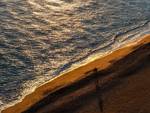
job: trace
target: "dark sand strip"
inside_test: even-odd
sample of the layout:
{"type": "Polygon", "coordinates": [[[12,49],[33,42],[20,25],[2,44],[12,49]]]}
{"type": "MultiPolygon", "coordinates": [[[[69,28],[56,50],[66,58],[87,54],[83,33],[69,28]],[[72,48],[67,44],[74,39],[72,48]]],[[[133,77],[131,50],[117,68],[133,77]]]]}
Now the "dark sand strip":
{"type": "MultiPolygon", "coordinates": [[[[140,60],[145,58],[149,53],[147,53],[148,50],[143,48],[140,55],[138,52],[139,59],[134,61],[135,62],[131,63],[136,57],[135,58],[130,60],[130,58],[126,61],[130,61],[130,66],[126,66],[125,62],[121,60],[131,53],[144,45],[146,45],[146,47],[149,47],[150,39],[150,35],[145,35],[142,40],[137,43],[131,44],[116,51],[102,58],[96,60],[84,66],[78,68],[70,72],[60,76],[54,79],[38,88],[31,94],[25,97],[22,101],[22,102],[18,103],[15,105],[2,111],[2,113],[22,113],[20,112],[26,111],[27,112],[24,113],[31,113],[35,112],[44,113],[54,113],[62,111],[65,107],[65,105],[69,105],[66,103],[69,103],[76,100],[76,96],[80,101],[80,98],[90,99],[89,96],[92,97],[95,95],[94,97],[99,97],[94,94],[98,94],[96,93],[91,93],[96,90],[95,89],[95,83],[97,83],[92,80],[98,77],[92,77],[98,75],[86,73],[97,68],[99,72],[101,78],[100,83],[97,84],[104,87],[102,88],[105,88],[105,86],[108,86],[108,83],[113,83],[107,81],[113,81],[115,77],[121,74],[121,73],[130,72],[128,70],[132,69],[135,64],[136,69],[138,66],[136,68],[137,62],[141,61],[140,60]],[[72,88],[64,89],[59,92],[59,91],[56,90],[63,88],[83,79],[84,78],[86,78],[85,82],[81,82],[81,85],[76,85],[72,88]],[[118,61],[122,62],[122,67],[119,66],[121,65],[114,64],[118,61]],[[59,107],[63,106],[61,111],[61,109],[57,111],[55,108],[61,108],[59,107]],[[87,85],[90,81],[92,85],[87,85]],[[61,95],[61,91],[65,92],[63,93],[65,94],[61,95]],[[26,110],[30,108],[31,106],[31,110],[27,111],[26,110]],[[60,97],[61,97],[60,101],[58,101],[59,96],[60,97]],[[49,100],[47,101],[43,101],[44,99],[49,100]],[[115,74],[112,74],[112,72],[115,72],[115,74]],[[116,74],[116,70],[116,69],[118,70],[116,74]],[[52,102],[54,104],[49,104],[52,102]],[[125,72],[122,70],[126,70],[125,72]],[[117,65],[118,67],[114,66],[117,65]],[[89,81],[88,83],[86,82],[89,81]]],[[[71,105],[80,107],[80,104],[76,104],[76,102],[75,103],[71,105]]],[[[73,109],[71,111],[75,111],[78,109],[73,109]]],[[[101,109],[99,109],[99,111],[104,111],[101,109]]],[[[98,98],[95,100],[99,100],[98,98]]]]}

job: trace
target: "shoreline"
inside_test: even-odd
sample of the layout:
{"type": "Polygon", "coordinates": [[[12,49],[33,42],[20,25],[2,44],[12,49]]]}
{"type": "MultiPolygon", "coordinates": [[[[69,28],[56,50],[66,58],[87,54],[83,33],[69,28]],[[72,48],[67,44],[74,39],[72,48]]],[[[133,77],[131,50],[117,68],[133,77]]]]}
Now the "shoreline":
{"type": "Polygon", "coordinates": [[[141,109],[143,111],[147,111],[146,113],[150,112],[150,108],[148,110],[144,107],[150,105],[149,96],[150,98],[150,87],[149,89],[150,80],[148,79],[150,71],[150,61],[149,63],[150,55],[150,43],[147,44],[141,46],[136,49],[136,50],[124,57],[118,61],[115,61],[111,66],[104,70],[100,71],[93,70],[93,73],[92,73],[87,77],[55,92],[50,94],[46,97],[37,103],[29,109],[22,113],[100,113],[100,111],[104,111],[103,113],[116,113],[121,110],[121,111],[125,111],[125,113],[130,113],[135,110],[138,112],[139,110],[137,109],[141,109]],[[125,106],[129,106],[128,110],[125,106]],[[98,105],[99,102],[99,107],[98,105]]]}
{"type": "Polygon", "coordinates": [[[86,73],[96,68],[100,71],[106,69],[113,64],[112,61],[117,61],[122,58],[124,57],[135,50],[136,50],[137,47],[144,45],[148,43],[150,43],[150,35],[144,35],[141,40],[136,42],[137,43],[130,43],[122,47],[115,51],[114,51],[108,55],[105,56],[97,59],[89,63],[71,71],[55,78],[51,80],[43,85],[39,87],[32,93],[26,96],[22,101],[18,103],[13,106],[10,107],[3,110],[2,113],[20,113],[28,109],[33,105],[44,98],[51,93],[55,92],[55,91],[65,87],[88,76],[90,75],[86,73]]]}

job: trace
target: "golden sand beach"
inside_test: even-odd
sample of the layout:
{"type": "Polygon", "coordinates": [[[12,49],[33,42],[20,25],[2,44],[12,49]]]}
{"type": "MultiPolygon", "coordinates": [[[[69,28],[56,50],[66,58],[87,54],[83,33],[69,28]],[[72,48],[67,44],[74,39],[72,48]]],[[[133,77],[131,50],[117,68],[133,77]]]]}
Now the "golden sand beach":
{"type": "MultiPolygon", "coordinates": [[[[150,75],[150,70],[149,66],[145,65],[139,63],[149,56],[150,42],[150,35],[145,35],[136,42],[129,43],[126,45],[108,55],[95,60],[87,64],[55,78],[51,80],[43,85],[39,87],[32,93],[28,95],[20,102],[15,105],[8,108],[2,111],[2,113],[30,113],[31,111],[37,113],[62,113],[61,109],[64,109],[69,104],[65,104],[72,102],[72,106],[74,106],[77,113],[96,113],[100,112],[115,113],[120,113],[119,110],[123,113],[129,113],[124,111],[129,108],[132,113],[131,106],[133,102],[138,104],[136,107],[132,106],[137,109],[134,111],[138,111],[138,107],[140,106],[140,101],[145,102],[146,97],[141,99],[137,101],[136,99],[145,94],[144,90],[148,93],[150,99],[149,91],[150,93],[150,89],[148,86],[150,82],[148,82],[147,76],[150,75]],[[104,90],[102,94],[105,95],[102,100],[105,100],[103,108],[99,109],[98,105],[94,103],[97,99],[91,92],[95,91],[95,82],[92,80],[98,79],[95,76],[95,68],[99,79],[97,83],[105,88],[105,84],[110,82],[108,89],[111,89],[108,91],[104,90]],[[115,85],[117,86],[117,84],[111,84],[113,80],[120,82],[124,82],[116,78],[126,71],[127,75],[130,73],[130,69],[135,67],[139,64],[144,66],[138,73],[134,74],[135,76],[128,80],[128,83],[122,84],[115,88],[111,88],[115,85]],[[68,92],[66,87],[74,87],[73,84],[80,84],[80,80],[82,85],[82,81],[91,81],[86,86],[79,88],[71,88],[71,91],[68,92]],[[85,103],[82,107],[78,108],[80,104],[73,104],[73,102],[78,103],[80,95],[85,95],[85,101],[86,100],[91,99],[85,103]],[[44,99],[50,95],[54,95],[48,98],[51,100],[53,96],[56,98],[56,96],[60,98],[60,100],[56,99],[56,101],[52,102],[53,104],[48,103],[44,103],[44,99]],[[67,92],[61,95],[56,92],[60,92],[67,92]],[[138,88],[141,93],[135,95],[137,92],[138,88]],[[133,85],[137,83],[138,81],[140,85],[133,85]],[[132,97],[134,101],[129,101],[132,97]],[[38,105],[43,106],[38,108],[37,107],[38,105]],[[146,89],[141,91],[142,88],[146,89]],[[141,79],[144,82],[140,82],[141,79]],[[59,108],[61,110],[55,110],[59,108]],[[44,105],[41,104],[43,101],[44,105]],[[133,58],[129,56],[133,56],[133,58]],[[124,90],[122,91],[122,87],[124,90]]],[[[145,107],[147,110],[150,103],[147,103],[145,107]]],[[[73,113],[73,110],[66,112],[69,113],[73,113]]],[[[146,60],[147,64],[148,62],[147,58],[146,60]]],[[[74,109],[71,106],[70,109],[74,109]]],[[[148,113],[147,111],[143,113],[148,113]]]]}

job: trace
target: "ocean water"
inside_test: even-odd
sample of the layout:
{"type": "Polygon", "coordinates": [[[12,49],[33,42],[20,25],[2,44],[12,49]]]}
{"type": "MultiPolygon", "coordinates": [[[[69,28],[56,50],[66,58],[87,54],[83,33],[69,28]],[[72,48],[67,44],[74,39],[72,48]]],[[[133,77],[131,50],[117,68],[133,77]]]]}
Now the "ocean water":
{"type": "Polygon", "coordinates": [[[120,45],[130,40],[135,39],[140,36],[150,33],[150,0],[0,0],[0,111],[4,108],[14,104],[20,100],[26,95],[34,90],[35,88],[44,83],[52,78],[69,69],[75,64],[80,67],[82,61],[86,60],[90,55],[99,53],[103,54],[103,53],[108,51],[112,51],[118,47],[120,47],[115,45],[120,45]]]}

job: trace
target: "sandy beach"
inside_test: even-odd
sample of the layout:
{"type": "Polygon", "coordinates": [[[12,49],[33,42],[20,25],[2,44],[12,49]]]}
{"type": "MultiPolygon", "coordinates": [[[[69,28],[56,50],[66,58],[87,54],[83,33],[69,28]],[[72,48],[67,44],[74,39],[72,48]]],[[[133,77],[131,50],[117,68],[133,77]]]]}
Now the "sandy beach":
{"type": "MultiPolygon", "coordinates": [[[[147,47],[149,47],[150,41],[150,35],[145,35],[145,36],[141,38],[141,40],[134,43],[133,42],[128,44],[106,56],[102,57],[91,62],[86,65],[82,66],[67,73],[59,76],[55,78],[43,85],[39,87],[32,93],[28,95],[20,102],[15,105],[8,108],[2,111],[2,113],[20,113],[24,112],[26,113],[30,113],[30,111],[26,111],[37,103],[48,96],[58,91],[63,88],[67,87],[79,81],[83,80],[88,77],[92,76],[93,71],[91,70],[97,69],[97,71],[103,74],[104,73],[108,73],[106,74],[110,76],[102,77],[102,82],[101,80],[100,84],[105,84],[105,82],[111,81],[116,75],[116,74],[112,74],[110,73],[116,71],[116,68],[118,68],[117,75],[122,72],[121,70],[123,67],[115,67],[115,69],[113,69],[114,64],[118,61],[119,61],[139,48],[145,45],[147,45],[147,47]]],[[[95,87],[94,83],[91,83],[91,85],[87,85],[87,87],[82,88],[73,93],[72,92],[69,96],[63,97],[62,101],[57,102],[53,104],[53,109],[45,106],[43,108],[46,110],[41,109],[41,111],[37,109],[36,113],[48,113],[46,112],[52,113],[56,113],[51,111],[55,110],[54,109],[54,108],[58,108],[66,103],[66,101],[69,102],[73,99],[69,100],[69,99],[75,97],[73,96],[77,97],[84,94],[85,93],[93,91],[95,87]],[[86,92],[81,91],[84,89],[86,92]]],[[[116,100],[111,103],[113,104],[110,104],[112,99],[117,98],[110,94],[114,94],[120,89],[116,89],[111,92],[107,93],[106,92],[106,97],[103,98],[106,100],[106,106],[111,106],[108,109],[107,113],[114,113],[119,113],[119,111],[117,112],[116,111],[117,108],[113,106],[116,102],[120,102],[116,100]],[[111,99],[110,100],[106,98],[108,95],[111,99]],[[115,91],[117,91],[116,92],[112,92],[115,91]]],[[[143,78],[146,82],[146,75],[149,75],[149,66],[147,66],[138,73],[141,73],[136,75],[145,75],[143,78]],[[142,74],[145,73],[147,74],[142,74]]],[[[87,111],[89,112],[86,112],[86,110],[85,106],[80,109],[83,112],[77,112],[80,113],[98,113],[98,111],[91,110],[94,112],[87,111]]],[[[126,91],[127,90],[129,89],[127,88],[132,86],[134,90],[135,90],[137,86],[131,85],[135,83],[130,83],[126,87],[126,91]]],[[[150,54],[148,53],[146,54],[147,48],[145,52],[145,53],[142,52],[143,56],[137,61],[139,61],[144,57],[144,53],[145,55],[150,54]]],[[[127,71],[128,74],[128,67],[127,69],[124,61],[124,69],[122,69],[127,71]]],[[[119,95],[127,94],[122,92],[120,93],[116,93],[119,95]]],[[[130,105],[131,104],[127,104],[129,105],[124,107],[129,109],[130,105]]],[[[127,96],[127,100],[134,97],[127,96]]],[[[136,78],[133,77],[133,81],[136,82],[136,78]]],[[[140,98],[140,95],[139,95],[134,98],[140,98]]],[[[130,64],[132,65],[129,66],[130,68],[135,65],[130,64]]],[[[136,60],[133,64],[137,64],[136,60]]],[[[97,106],[94,104],[93,102],[93,106],[97,106]]],[[[92,106],[91,109],[95,109],[92,106]]],[[[97,107],[96,110],[100,110],[97,107]]],[[[124,85],[119,87],[124,87],[124,85]]],[[[122,107],[120,110],[121,111],[122,111],[122,107]]],[[[120,113],[125,113],[126,112],[122,112],[120,113]]],[[[92,100],[88,102],[92,102],[92,100]]],[[[148,86],[148,85],[149,84],[145,85],[148,86]]],[[[131,94],[134,95],[134,94],[135,93],[131,94]]],[[[105,110],[105,105],[104,108],[105,110]]]]}

